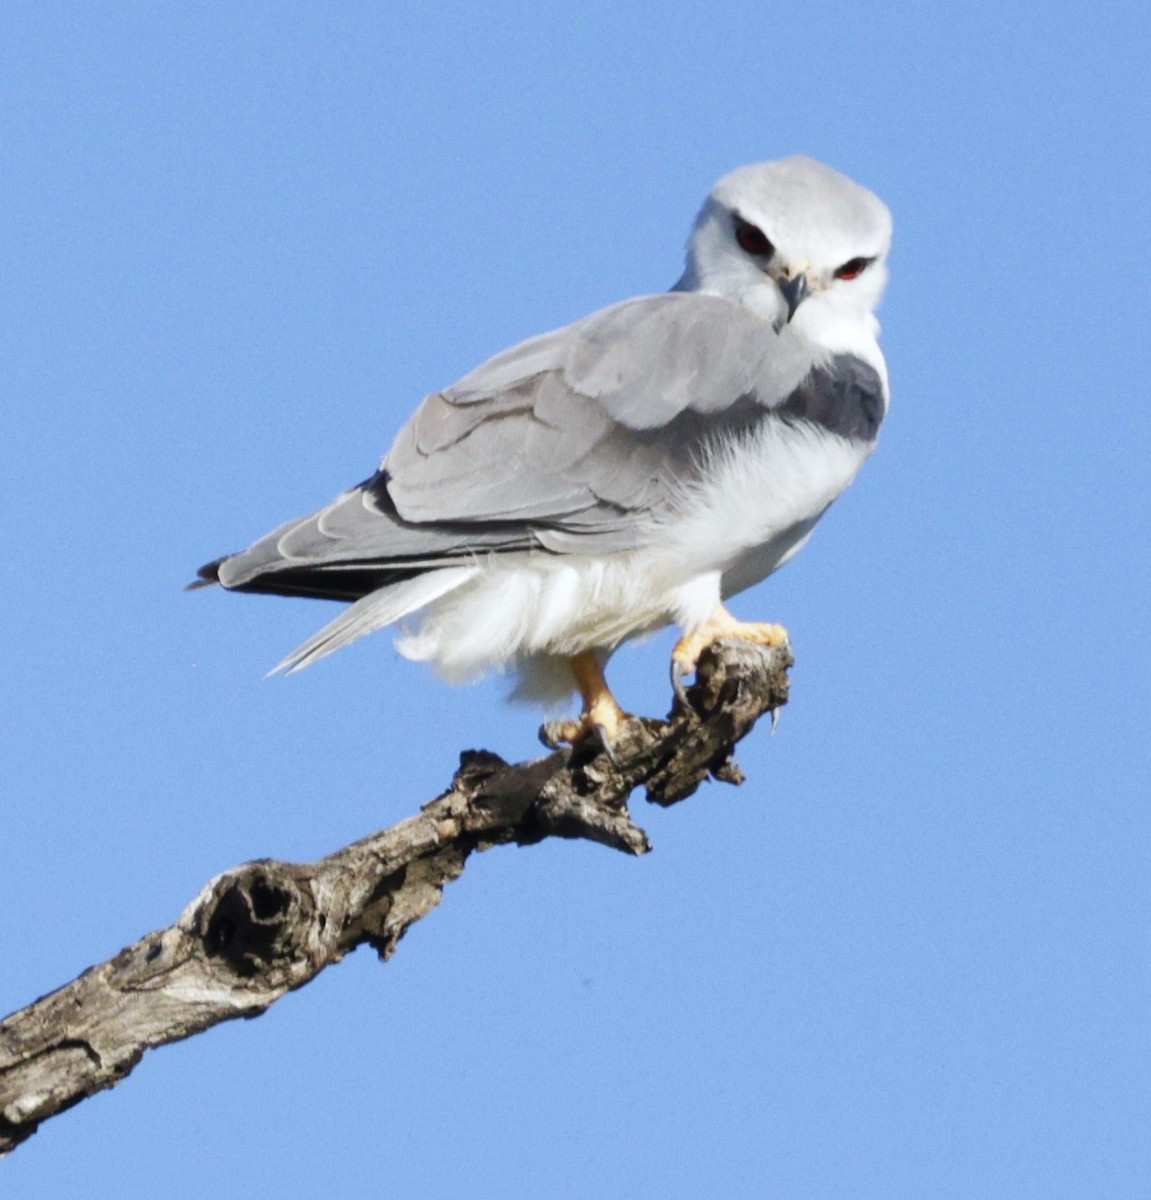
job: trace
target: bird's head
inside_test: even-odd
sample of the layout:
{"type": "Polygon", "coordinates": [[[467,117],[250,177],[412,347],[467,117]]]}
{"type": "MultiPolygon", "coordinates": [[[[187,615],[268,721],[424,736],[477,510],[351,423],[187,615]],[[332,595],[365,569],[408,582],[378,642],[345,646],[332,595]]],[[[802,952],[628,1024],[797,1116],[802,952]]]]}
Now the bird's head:
{"type": "Polygon", "coordinates": [[[686,268],[678,288],[712,293],[740,303],[773,322],[779,330],[795,319],[796,326],[814,328],[813,322],[841,319],[867,320],[877,307],[887,278],[886,261],[893,227],[889,210],[873,193],[827,166],[802,155],[738,168],[718,181],[702,207],[690,237],[686,268]]]}

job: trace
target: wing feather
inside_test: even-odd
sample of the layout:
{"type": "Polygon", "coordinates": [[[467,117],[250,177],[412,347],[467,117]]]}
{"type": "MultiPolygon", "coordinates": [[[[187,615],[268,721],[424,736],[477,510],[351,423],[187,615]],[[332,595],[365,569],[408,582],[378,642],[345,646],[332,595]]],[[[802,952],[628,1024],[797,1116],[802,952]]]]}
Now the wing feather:
{"type": "Polygon", "coordinates": [[[426,399],[382,462],[397,511],[413,522],[508,520],[547,521],[565,526],[574,516],[607,507],[634,509],[639,520],[656,503],[674,474],[700,453],[701,440],[723,426],[740,401],[752,397],[760,413],[784,400],[811,366],[809,351],[791,349],[800,340],[781,338],[770,324],[736,303],[697,293],[670,293],[627,301],[516,347],[475,369],[456,385],[426,399]],[[715,422],[685,419],[688,415],[716,417],[715,422]],[[477,476],[490,476],[479,488],[477,476]]]}
{"type": "Polygon", "coordinates": [[[427,397],[400,432],[376,475],[317,513],[282,527],[215,569],[226,587],[350,598],[485,554],[542,550],[554,553],[610,553],[640,545],[645,530],[705,460],[707,444],[763,419],[786,401],[813,366],[807,342],[784,335],[742,306],[711,295],[675,292],[631,300],[515,346],[476,368],[452,387],[427,397]]]}

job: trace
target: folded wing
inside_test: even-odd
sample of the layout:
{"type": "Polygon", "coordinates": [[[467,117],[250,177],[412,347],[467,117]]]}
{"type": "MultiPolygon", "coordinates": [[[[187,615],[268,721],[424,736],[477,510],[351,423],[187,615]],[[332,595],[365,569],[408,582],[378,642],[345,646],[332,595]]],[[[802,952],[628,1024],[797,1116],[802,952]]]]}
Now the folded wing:
{"type": "Polygon", "coordinates": [[[244,551],[203,568],[202,578],[236,589],[352,600],[411,580],[426,572],[469,565],[490,554],[537,552],[603,554],[642,546],[645,531],[702,466],[710,442],[738,434],[784,406],[814,366],[803,341],[778,335],[770,324],[735,303],[699,293],[670,293],[628,301],[498,354],[445,391],[428,396],[400,433],[375,475],[316,513],[283,526],[244,551]]]}

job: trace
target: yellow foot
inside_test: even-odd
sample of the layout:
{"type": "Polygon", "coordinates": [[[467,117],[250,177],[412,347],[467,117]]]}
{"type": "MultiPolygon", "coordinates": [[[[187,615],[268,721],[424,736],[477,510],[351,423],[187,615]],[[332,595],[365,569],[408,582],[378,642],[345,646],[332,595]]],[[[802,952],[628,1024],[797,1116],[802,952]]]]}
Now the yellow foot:
{"type": "Polygon", "coordinates": [[[776,647],[789,645],[788,631],[779,624],[741,622],[720,604],[705,622],[680,639],[672,653],[672,683],[681,700],[685,698],[683,679],[695,671],[699,658],[705,648],[717,641],[726,638],[742,639],[756,644],[776,647]]]}
{"type": "Polygon", "coordinates": [[[580,717],[568,720],[547,722],[541,729],[541,739],[554,749],[561,744],[574,745],[592,736],[597,737],[610,757],[614,759],[613,748],[618,740],[623,723],[632,719],[618,704],[607,685],[599,658],[591,651],[585,651],[569,661],[583,700],[583,710],[580,717]]]}

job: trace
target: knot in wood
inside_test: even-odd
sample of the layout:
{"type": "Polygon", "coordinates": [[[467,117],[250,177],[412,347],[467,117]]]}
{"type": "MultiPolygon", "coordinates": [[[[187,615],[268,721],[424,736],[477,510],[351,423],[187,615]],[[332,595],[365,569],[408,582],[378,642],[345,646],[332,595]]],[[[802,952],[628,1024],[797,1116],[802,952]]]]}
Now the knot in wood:
{"type": "Polygon", "coordinates": [[[221,879],[201,911],[198,924],[204,949],[208,957],[222,959],[240,976],[249,977],[265,972],[275,962],[294,953],[292,930],[300,920],[305,898],[296,884],[277,863],[253,863],[237,869],[221,879]]]}

